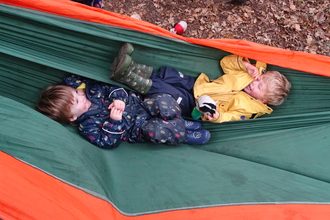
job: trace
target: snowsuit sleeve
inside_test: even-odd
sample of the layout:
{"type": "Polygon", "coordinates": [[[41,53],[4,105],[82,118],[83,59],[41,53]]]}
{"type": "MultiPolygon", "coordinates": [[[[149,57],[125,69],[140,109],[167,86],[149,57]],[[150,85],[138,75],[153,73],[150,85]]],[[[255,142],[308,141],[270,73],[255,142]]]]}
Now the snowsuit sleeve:
{"type": "Polygon", "coordinates": [[[122,120],[118,121],[109,118],[103,117],[105,118],[90,118],[80,123],[79,128],[79,133],[93,144],[99,147],[109,149],[117,147],[122,141],[122,137],[127,129],[122,120]]]}

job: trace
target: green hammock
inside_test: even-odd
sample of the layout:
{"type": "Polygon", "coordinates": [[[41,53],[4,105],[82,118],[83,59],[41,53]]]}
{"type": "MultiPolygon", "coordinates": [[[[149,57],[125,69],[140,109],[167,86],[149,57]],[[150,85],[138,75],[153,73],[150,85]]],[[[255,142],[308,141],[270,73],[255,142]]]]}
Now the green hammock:
{"type": "MultiPolygon", "coordinates": [[[[62,81],[63,77],[69,74],[75,74],[109,83],[124,86],[109,79],[111,62],[124,42],[131,42],[135,48],[132,59],[158,68],[164,65],[171,66],[188,75],[197,76],[203,71],[211,78],[218,78],[222,73],[218,60],[231,53],[214,48],[188,43],[182,40],[158,36],[124,28],[78,20],[0,3],[0,151],[59,180],[109,204],[124,216],[144,216],[178,210],[197,210],[212,207],[294,204],[314,204],[329,205],[330,201],[330,121],[330,78],[273,65],[268,66],[268,70],[277,70],[284,74],[292,84],[292,90],[287,100],[280,106],[273,107],[274,112],[257,119],[216,124],[203,122],[203,126],[211,132],[212,136],[208,144],[200,146],[183,145],[175,147],[148,144],[131,144],[124,142],[115,150],[106,150],[95,147],[79,136],[74,127],[59,124],[38,113],[33,109],[41,89],[50,84],[62,81]]],[[[19,215],[14,211],[9,211],[11,205],[0,199],[0,204],[5,204],[8,209],[5,213],[14,218],[19,215]]],[[[180,219],[180,216],[173,215],[170,219],[180,219]]],[[[71,216],[83,211],[75,210],[71,216]]],[[[0,212],[0,218],[6,214],[0,212]]],[[[109,219],[120,219],[110,216],[109,219]]]]}

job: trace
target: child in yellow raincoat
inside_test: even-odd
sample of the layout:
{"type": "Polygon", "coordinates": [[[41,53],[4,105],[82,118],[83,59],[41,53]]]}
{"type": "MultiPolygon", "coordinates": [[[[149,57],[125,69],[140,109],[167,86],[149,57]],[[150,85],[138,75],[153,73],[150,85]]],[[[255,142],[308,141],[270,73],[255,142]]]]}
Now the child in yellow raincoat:
{"type": "Polygon", "coordinates": [[[183,115],[190,116],[195,107],[202,112],[201,116],[202,120],[218,123],[229,121],[242,120],[255,118],[267,113],[270,114],[273,110],[266,104],[273,105],[280,105],[288,95],[291,85],[285,76],[276,71],[266,71],[266,64],[258,61],[253,66],[250,62],[249,59],[235,55],[228,55],[219,62],[225,74],[214,80],[210,80],[206,74],[202,73],[196,79],[192,77],[185,75],[171,67],[162,67],[156,72],[150,67],[134,62],[130,56],[133,51],[133,46],[126,43],[121,49],[112,65],[113,69],[110,77],[129,86],[143,94],[147,94],[168,93],[177,101],[181,108],[183,115]]]}
{"type": "Polygon", "coordinates": [[[204,114],[202,117],[203,120],[208,120],[216,123],[220,123],[225,121],[229,121],[249,119],[258,117],[264,114],[270,114],[273,110],[265,104],[276,105],[280,105],[288,95],[291,84],[283,75],[276,71],[266,71],[266,64],[257,61],[255,66],[251,64],[248,59],[235,55],[230,55],[223,58],[220,62],[224,75],[215,80],[211,80],[203,73],[196,79],[194,86],[194,96],[198,103],[202,102],[197,100],[204,95],[211,97],[216,103],[216,110],[214,114],[204,114]]]}

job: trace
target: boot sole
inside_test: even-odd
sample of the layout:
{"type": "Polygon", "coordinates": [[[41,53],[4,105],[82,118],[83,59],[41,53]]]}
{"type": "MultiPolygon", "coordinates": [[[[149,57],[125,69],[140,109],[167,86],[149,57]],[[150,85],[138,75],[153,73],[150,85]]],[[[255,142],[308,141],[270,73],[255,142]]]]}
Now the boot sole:
{"type": "Polygon", "coordinates": [[[112,79],[118,80],[122,79],[122,73],[123,73],[127,70],[129,66],[132,62],[132,58],[128,55],[126,53],[118,62],[118,64],[115,70],[113,71],[112,72],[110,78],[112,79]]]}
{"type": "Polygon", "coordinates": [[[125,43],[120,49],[111,66],[111,70],[113,71],[117,69],[117,67],[118,63],[125,54],[130,55],[133,53],[134,49],[133,45],[129,43],[125,43]]]}

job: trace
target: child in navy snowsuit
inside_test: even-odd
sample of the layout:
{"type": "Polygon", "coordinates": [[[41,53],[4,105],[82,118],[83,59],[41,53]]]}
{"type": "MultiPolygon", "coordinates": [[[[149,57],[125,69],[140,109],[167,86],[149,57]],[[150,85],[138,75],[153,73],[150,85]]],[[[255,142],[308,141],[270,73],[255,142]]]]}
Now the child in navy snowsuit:
{"type": "Polygon", "coordinates": [[[140,96],[132,92],[128,92],[122,88],[112,85],[76,76],[71,76],[64,79],[66,85],[53,85],[48,87],[43,90],[36,109],[40,112],[57,121],[62,122],[71,122],[77,125],[79,133],[93,144],[103,148],[112,148],[117,147],[124,139],[131,143],[150,142],[157,144],[177,145],[181,143],[194,144],[204,144],[209,140],[210,136],[208,131],[201,129],[201,123],[197,122],[190,122],[186,121],[181,118],[181,109],[175,100],[169,94],[154,94],[146,97],[143,101],[140,96]],[[63,102],[68,103],[65,108],[59,109],[63,102]],[[67,100],[63,100],[69,96],[74,96],[67,100]],[[67,90],[66,94],[62,93],[67,90]],[[62,114],[66,111],[66,115],[62,114]]]}

